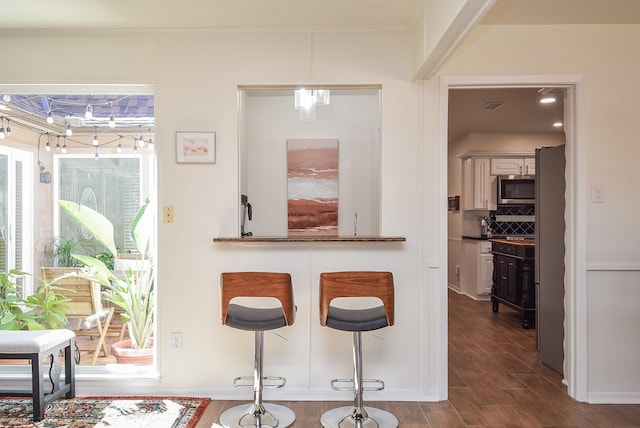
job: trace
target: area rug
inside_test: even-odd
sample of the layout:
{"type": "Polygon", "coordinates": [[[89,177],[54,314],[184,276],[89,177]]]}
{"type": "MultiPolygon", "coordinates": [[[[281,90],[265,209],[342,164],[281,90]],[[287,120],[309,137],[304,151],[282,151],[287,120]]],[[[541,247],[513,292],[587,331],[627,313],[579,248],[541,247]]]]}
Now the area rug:
{"type": "Polygon", "coordinates": [[[157,428],[194,428],[197,422],[211,400],[207,398],[179,397],[80,397],[70,400],[61,399],[54,402],[47,408],[44,420],[34,423],[32,417],[32,401],[28,398],[8,398],[0,399],[0,428],[6,428],[46,428],[59,427],[70,428],[101,427],[136,428],[140,427],[157,428]]]}

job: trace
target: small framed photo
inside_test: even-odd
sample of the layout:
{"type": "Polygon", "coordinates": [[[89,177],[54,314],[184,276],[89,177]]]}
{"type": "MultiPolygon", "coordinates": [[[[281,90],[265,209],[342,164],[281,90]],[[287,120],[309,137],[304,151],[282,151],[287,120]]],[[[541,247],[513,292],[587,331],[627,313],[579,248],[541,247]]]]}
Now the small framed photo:
{"type": "Polygon", "coordinates": [[[216,152],[215,154],[216,145],[215,132],[184,132],[178,131],[176,134],[176,151],[178,163],[216,163],[216,152]]]}

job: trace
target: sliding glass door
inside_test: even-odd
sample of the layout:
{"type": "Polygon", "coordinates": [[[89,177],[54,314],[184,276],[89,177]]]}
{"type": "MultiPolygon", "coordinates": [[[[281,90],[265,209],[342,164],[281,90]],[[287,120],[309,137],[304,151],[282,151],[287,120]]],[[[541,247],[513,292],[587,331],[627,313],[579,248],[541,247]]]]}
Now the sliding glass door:
{"type": "MultiPolygon", "coordinates": [[[[0,146],[0,271],[7,271],[11,269],[16,269],[31,273],[33,269],[33,183],[32,177],[33,169],[31,153],[20,150],[12,149],[0,146]]],[[[28,294],[32,292],[32,286],[33,282],[30,277],[20,278],[24,293],[28,294]]]]}

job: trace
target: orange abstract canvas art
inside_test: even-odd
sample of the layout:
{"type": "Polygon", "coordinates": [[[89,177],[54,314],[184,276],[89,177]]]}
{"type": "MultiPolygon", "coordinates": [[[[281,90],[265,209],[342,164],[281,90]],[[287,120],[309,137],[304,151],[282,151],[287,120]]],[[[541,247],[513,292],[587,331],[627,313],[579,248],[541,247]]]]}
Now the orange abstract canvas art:
{"type": "Polygon", "coordinates": [[[287,141],[287,172],[288,206],[288,235],[293,236],[338,236],[338,160],[339,154],[338,139],[293,139],[287,141]]]}

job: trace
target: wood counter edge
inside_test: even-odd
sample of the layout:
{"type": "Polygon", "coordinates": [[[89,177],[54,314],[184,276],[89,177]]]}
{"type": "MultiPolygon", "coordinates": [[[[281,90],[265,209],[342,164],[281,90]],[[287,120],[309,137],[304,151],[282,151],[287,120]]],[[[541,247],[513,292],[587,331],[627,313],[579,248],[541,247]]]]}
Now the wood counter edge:
{"type": "Polygon", "coordinates": [[[241,238],[237,237],[231,237],[227,238],[223,237],[217,237],[213,239],[213,242],[239,243],[291,243],[300,242],[304,243],[341,242],[406,242],[406,237],[368,236],[334,236],[302,237],[304,236],[294,237],[255,237],[245,237],[241,238]]]}

